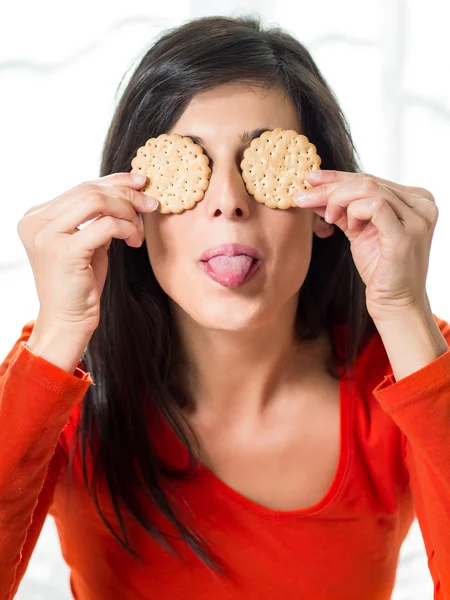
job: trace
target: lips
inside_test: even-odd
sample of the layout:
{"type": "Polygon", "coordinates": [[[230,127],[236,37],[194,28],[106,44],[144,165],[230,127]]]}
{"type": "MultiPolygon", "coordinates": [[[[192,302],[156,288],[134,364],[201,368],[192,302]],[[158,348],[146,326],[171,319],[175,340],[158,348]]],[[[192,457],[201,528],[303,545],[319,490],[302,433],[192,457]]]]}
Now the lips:
{"type": "Polygon", "coordinates": [[[224,287],[236,287],[248,281],[259,268],[261,265],[260,252],[255,248],[240,244],[227,244],[209,249],[203,253],[200,260],[200,264],[206,274],[212,279],[224,287]]]}
{"type": "Polygon", "coordinates": [[[260,259],[261,257],[259,251],[254,247],[243,244],[233,243],[223,244],[222,245],[210,248],[204,251],[200,257],[200,261],[207,261],[214,257],[219,255],[230,256],[245,255],[250,256],[256,259],[260,259]]]}

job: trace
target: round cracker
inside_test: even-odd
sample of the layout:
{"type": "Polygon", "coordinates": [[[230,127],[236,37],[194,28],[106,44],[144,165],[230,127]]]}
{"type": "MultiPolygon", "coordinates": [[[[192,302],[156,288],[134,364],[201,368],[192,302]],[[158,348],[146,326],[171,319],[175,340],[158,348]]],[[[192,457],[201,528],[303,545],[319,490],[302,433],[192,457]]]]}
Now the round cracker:
{"type": "Polygon", "coordinates": [[[281,128],[277,128],[263,133],[257,138],[253,139],[249,147],[244,151],[243,158],[241,162],[242,176],[248,192],[260,203],[264,204],[270,208],[286,209],[297,206],[293,200],[294,194],[302,189],[308,189],[313,186],[306,179],[306,171],[320,170],[321,158],[317,153],[316,146],[309,141],[307,137],[292,130],[285,130],[281,128]]]}
{"type": "Polygon", "coordinates": [[[180,213],[195,206],[204,196],[205,191],[208,187],[211,173],[208,157],[204,154],[203,149],[190,138],[176,134],[162,134],[157,137],[148,139],[145,145],[139,148],[131,163],[132,168],[131,172],[145,174],[149,181],[140,191],[159,200],[158,210],[162,213],[180,213]]]}

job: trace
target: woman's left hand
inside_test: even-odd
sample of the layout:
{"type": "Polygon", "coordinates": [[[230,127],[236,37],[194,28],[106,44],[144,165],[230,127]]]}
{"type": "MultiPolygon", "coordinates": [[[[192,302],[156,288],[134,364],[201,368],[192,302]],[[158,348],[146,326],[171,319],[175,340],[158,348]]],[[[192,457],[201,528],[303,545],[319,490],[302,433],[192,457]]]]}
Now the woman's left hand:
{"type": "Polygon", "coordinates": [[[339,227],[349,239],[354,263],[366,287],[366,298],[367,310],[375,322],[390,320],[416,310],[427,310],[426,282],[432,238],[439,213],[433,196],[427,189],[402,185],[364,173],[354,173],[331,170],[307,172],[308,180],[313,187],[305,192],[308,198],[307,202],[298,202],[298,206],[310,208],[318,215],[324,216],[326,209],[332,223],[339,227]],[[313,180],[310,173],[320,173],[319,179],[313,180]]]}

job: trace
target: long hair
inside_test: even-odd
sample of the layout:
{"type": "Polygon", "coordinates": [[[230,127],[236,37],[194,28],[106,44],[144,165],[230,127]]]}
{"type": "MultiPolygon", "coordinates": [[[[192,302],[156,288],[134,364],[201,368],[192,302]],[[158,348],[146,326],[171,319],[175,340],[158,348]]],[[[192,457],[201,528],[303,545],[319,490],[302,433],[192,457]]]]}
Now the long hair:
{"type": "MultiPolygon", "coordinates": [[[[143,560],[129,542],[119,503],[145,530],[171,552],[178,555],[165,538],[174,537],[183,540],[210,567],[222,572],[222,568],[209,554],[201,537],[178,518],[162,483],[163,479],[183,480],[194,476],[199,444],[181,409],[188,402],[178,373],[183,360],[167,296],[158,283],[152,270],[145,241],[140,248],[131,248],[122,240],[113,239],[109,249],[109,268],[101,300],[100,322],[83,354],[82,362],[94,379],[84,398],[74,441],[80,443],[84,482],[102,520],[120,544],[137,560],[143,560]],[[185,469],[175,469],[159,461],[149,435],[147,420],[149,397],[188,451],[189,463],[185,469]],[[182,537],[166,535],[150,522],[138,501],[138,489],[170,522],[182,537]],[[102,477],[105,481],[115,514],[120,524],[121,535],[114,530],[99,505],[97,485],[102,477]],[[92,456],[92,479],[88,477],[87,452],[92,456]],[[185,432],[191,430],[196,450],[185,432]]],[[[267,89],[281,86],[294,102],[305,134],[316,146],[324,168],[359,173],[355,149],[346,119],[335,97],[306,48],[292,36],[278,27],[264,28],[258,17],[221,17],[196,19],[164,32],[140,60],[118,102],[103,148],[100,176],[129,170],[137,149],[150,138],[169,131],[194,95],[222,84],[239,82],[267,89]]],[[[325,330],[329,333],[336,324],[346,326],[346,338],[340,350],[332,343],[333,359],[328,366],[333,377],[338,378],[340,365],[352,373],[355,358],[376,328],[366,309],[364,284],[354,264],[347,237],[336,227],[333,235],[323,240],[314,236],[310,266],[299,295],[296,330],[300,340],[314,339],[325,330]]],[[[70,473],[75,443],[69,458],[70,473]]]]}

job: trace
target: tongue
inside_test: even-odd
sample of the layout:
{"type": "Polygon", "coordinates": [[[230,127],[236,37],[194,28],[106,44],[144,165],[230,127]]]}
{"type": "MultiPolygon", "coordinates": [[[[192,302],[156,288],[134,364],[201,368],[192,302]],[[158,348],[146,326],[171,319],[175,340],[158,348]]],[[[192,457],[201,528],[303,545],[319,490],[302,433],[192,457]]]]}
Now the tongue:
{"type": "Polygon", "coordinates": [[[240,285],[243,281],[248,273],[253,262],[253,258],[247,255],[229,256],[220,255],[213,258],[208,261],[209,267],[213,274],[215,279],[222,285],[227,286],[233,286],[240,285]]]}

